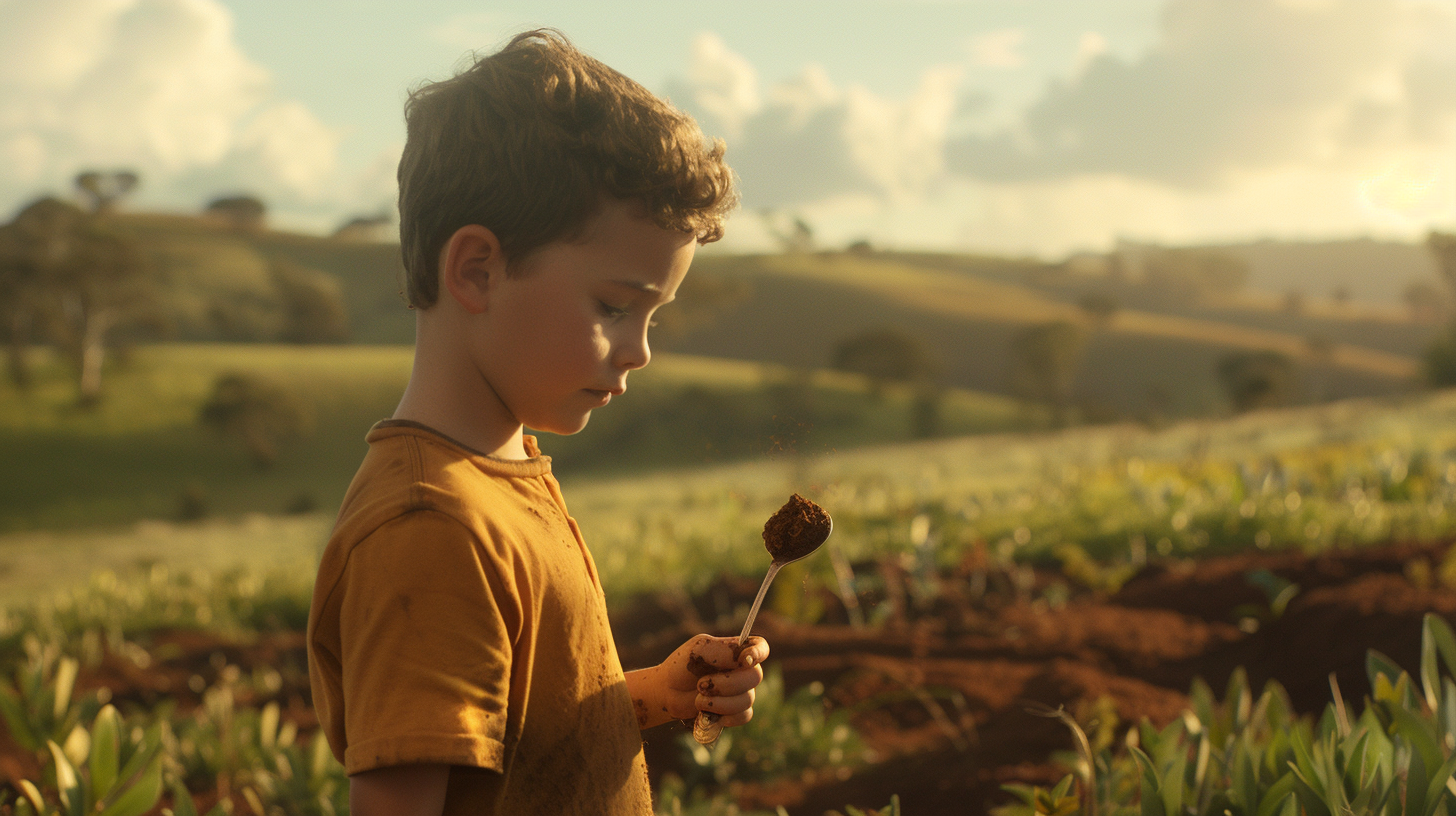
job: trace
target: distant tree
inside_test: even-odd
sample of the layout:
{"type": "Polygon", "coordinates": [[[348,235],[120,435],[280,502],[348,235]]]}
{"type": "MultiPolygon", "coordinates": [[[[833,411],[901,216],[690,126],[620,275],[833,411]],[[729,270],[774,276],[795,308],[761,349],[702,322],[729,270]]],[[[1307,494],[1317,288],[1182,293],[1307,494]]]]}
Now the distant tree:
{"type": "Polygon", "coordinates": [[[1427,246],[1434,258],[1439,273],[1452,289],[1456,291],[1456,234],[1433,231],[1427,235],[1427,246]]]}
{"type": "Polygon", "coordinates": [[[874,253],[874,248],[870,241],[866,239],[858,239],[847,245],[846,251],[852,254],[861,255],[870,255],[874,253]]]}
{"type": "Polygon", "coordinates": [[[333,237],[344,240],[377,241],[388,239],[392,231],[393,219],[387,214],[381,213],[373,215],[352,217],[341,224],[333,233],[333,237]]]}
{"type": "Polygon", "coordinates": [[[1082,294],[1077,300],[1078,307],[1089,319],[1096,326],[1105,326],[1117,312],[1120,307],[1118,300],[1111,295],[1105,292],[1093,290],[1082,294]]]}
{"type": "Polygon", "coordinates": [[[1012,390],[1023,398],[1047,403],[1052,407],[1054,423],[1059,426],[1067,425],[1073,387],[1082,357],[1086,340],[1086,331],[1071,321],[1055,321],[1030,326],[1018,333],[1012,340],[1012,390]]]}
{"type": "MultiPolygon", "coordinates": [[[[1456,322],[1452,324],[1427,347],[1423,362],[1424,375],[1428,383],[1436,387],[1448,387],[1456,384],[1456,322]]],[[[1456,292],[1456,235],[1433,231],[1428,234],[1427,245],[1436,263],[1438,272],[1451,290],[1456,292]]]]}
{"type": "Polygon", "coordinates": [[[204,210],[204,215],[222,222],[228,226],[239,229],[260,229],[265,223],[266,207],[260,199],[250,195],[236,195],[217,198],[208,203],[204,210]]]}
{"type": "Polygon", "coordinates": [[[306,405],[289,389],[252,374],[234,372],[221,375],[215,382],[211,394],[199,411],[199,421],[221,436],[235,438],[241,442],[255,464],[262,469],[270,468],[276,462],[280,444],[306,435],[312,428],[312,416],[306,405]]]}
{"type": "Polygon", "coordinates": [[[839,370],[860,374],[867,378],[875,395],[881,395],[888,383],[906,383],[932,380],[938,370],[929,352],[921,341],[906,332],[892,328],[881,328],[860,333],[841,340],[834,349],[832,366],[839,370]]]}
{"type": "Polygon", "coordinates": [[[105,172],[89,170],[78,174],[74,180],[77,188],[88,200],[92,213],[104,215],[113,211],[116,203],[138,186],[140,178],[137,173],[127,170],[105,172]]]}
{"type": "Polygon", "coordinates": [[[1331,298],[1333,303],[1337,306],[1344,307],[1349,305],[1353,298],[1351,290],[1345,286],[1335,286],[1331,292],[1331,298]]]}
{"type": "Polygon", "coordinates": [[[780,213],[770,208],[759,209],[759,215],[768,231],[780,245],[782,251],[790,253],[803,253],[812,251],[814,247],[814,229],[802,215],[796,214],[781,217],[780,213]],[[786,218],[788,222],[786,226],[781,223],[786,218]]]}
{"type": "Polygon", "coordinates": [[[26,351],[40,329],[47,300],[45,254],[32,244],[32,236],[26,234],[24,223],[13,222],[0,227],[0,320],[0,330],[4,335],[7,351],[7,374],[19,390],[26,390],[32,382],[26,351]]]}
{"type": "Polygon", "coordinates": [[[338,279],[327,273],[303,266],[287,259],[277,259],[270,264],[271,276],[284,304],[284,324],[280,339],[286,342],[301,344],[343,342],[349,338],[349,319],[338,279]]]}
{"type": "Polygon", "coordinates": [[[1402,296],[1411,319],[1416,322],[1429,323],[1436,322],[1447,309],[1448,297],[1439,287],[1427,281],[1412,281],[1403,289],[1402,296]]]}
{"type": "Polygon", "coordinates": [[[1286,404],[1292,401],[1295,381],[1294,365],[1285,354],[1271,350],[1233,352],[1222,357],[1217,366],[1216,373],[1234,410],[1239,413],[1286,404]]]}
{"type": "MultiPolygon", "coordinates": [[[[12,366],[17,365],[17,350],[28,341],[31,329],[39,324],[54,341],[74,359],[78,375],[78,396],[83,405],[95,404],[101,393],[102,371],[110,330],[146,311],[154,296],[147,282],[145,261],[135,240],[113,229],[105,218],[86,213],[73,204],[46,197],[25,208],[5,230],[4,253],[12,290],[21,294],[15,301],[7,301],[10,323],[12,366]]],[[[21,379],[25,377],[23,360],[18,363],[21,379]]]]}
{"type": "Polygon", "coordinates": [[[1452,324],[1427,346],[1422,361],[1422,372],[1426,383],[1435,388],[1448,388],[1456,385],[1456,324],[1452,324]]]}
{"type": "Polygon", "coordinates": [[[1249,274],[1248,262],[1228,252],[1205,249],[1167,249],[1153,248],[1141,252],[1142,286],[1165,302],[1177,304],[1193,303],[1211,294],[1227,294],[1237,291],[1246,284],[1249,274]]]}

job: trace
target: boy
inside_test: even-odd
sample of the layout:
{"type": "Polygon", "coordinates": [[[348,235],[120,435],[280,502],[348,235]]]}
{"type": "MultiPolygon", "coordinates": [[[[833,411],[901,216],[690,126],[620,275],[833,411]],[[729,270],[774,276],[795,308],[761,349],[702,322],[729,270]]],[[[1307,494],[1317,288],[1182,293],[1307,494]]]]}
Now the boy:
{"type": "Polygon", "coordinates": [[[651,814],[640,730],[705,710],[721,714],[727,726],[747,722],[768,646],[756,637],[739,655],[731,638],[693,637],[660,666],[624,674],[611,635],[595,567],[549,468],[524,426],[566,435],[583,429],[591,413],[624,391],[628,373],[650,361],[647,332],[654,310],[673,299],[698,243],[716,240],[736,196],[720,143],[707,144],[692,120],[547,30],[526,33],[456,77],[418,90],[406,104],[407,142],[399,168],[402,249],[418,332],[413,372],[397,412],[368,433],[370,448],[346,496],[319,571],[308,629],[311,682],[322,728],[350,776],[353,814],[651,814]]]}

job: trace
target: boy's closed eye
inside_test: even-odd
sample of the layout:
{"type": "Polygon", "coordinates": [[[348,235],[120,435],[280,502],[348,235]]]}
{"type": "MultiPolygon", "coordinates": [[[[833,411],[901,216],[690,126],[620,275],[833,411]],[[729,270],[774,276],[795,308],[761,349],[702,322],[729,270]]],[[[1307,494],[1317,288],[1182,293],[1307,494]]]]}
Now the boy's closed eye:
{"type": "MultiPolygon", "coordinates": [[[[598,300],[598,307],[603,316],[613,320],[621,319],[628,316],[631,312],[631,308],[626,308],[614,306],[604,301],[598,300]]],[[[649,328],[658,326],[657,321],[649,319],[647,324],[649,328]]]]}
{"type": "Polygon", "coordinates": [[[598,307],[603,316],[612,319],[618,319],[628,315],[629,310],[625,308],[614,306],[604,301],[598,300],[598,307]]]}

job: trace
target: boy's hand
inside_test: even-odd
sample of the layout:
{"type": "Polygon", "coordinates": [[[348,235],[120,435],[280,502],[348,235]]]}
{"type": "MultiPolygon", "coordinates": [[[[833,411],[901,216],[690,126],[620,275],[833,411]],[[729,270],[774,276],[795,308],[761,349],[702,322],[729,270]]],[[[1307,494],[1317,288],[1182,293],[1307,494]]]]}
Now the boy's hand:
{"type": "Polygon", "coordinates": [[[664,723],[672,719],[693,720],[701,709],[721,715],[724,726],[743,725],[751,719],[754,690],[763,678],[761,663],[769,656],[769,646],[763,638],[751,636],[740,653],[736,638],[697,635],[678,648],[660,666],[627,673],[628,688],[633,700],[640,728],[644,729],[664,723]]]}

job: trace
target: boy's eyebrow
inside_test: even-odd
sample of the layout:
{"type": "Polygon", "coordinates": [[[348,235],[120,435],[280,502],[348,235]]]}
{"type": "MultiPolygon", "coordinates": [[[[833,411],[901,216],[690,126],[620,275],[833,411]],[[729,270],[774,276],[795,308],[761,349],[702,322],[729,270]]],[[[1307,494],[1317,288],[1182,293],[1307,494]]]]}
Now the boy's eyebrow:
{"type": "MultiPolygon", "coordinates": [[[[626,279],[611,279],[607,282],[661,297],[663,290],[655,284],[646,282],[626,279]]],[[[672,301],[676,297],[668,297],[660,301],[665,304],[672,301]]]]}

